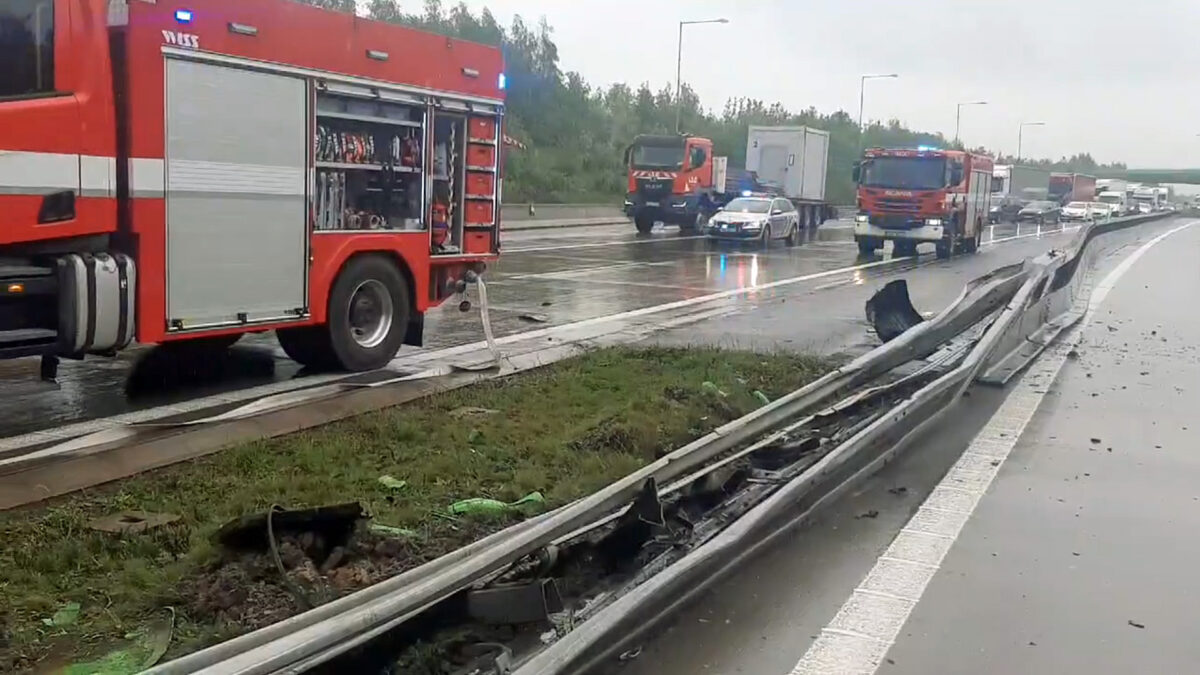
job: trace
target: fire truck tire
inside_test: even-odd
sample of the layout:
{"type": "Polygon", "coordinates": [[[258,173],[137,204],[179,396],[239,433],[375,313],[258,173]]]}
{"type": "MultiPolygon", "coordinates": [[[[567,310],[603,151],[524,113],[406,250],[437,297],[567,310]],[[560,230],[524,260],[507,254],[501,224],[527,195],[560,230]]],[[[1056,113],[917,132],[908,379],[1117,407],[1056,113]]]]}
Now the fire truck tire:
{"type": "Polygon", "coordinates": [[[324,370],[336,367],[329,343],[329,334],[325,326],[313,326],[278,330],[276,334],[281,347],[289,358],[306,367],[324,370]]]}
{"type": "Polygon", "coordinates": [[[697,212],[692,220],[686,223],[680,225],[680,233],[694,234],[703,228],[704,224],[703,213],[697,212]]]}
{"type": "Polygon", "coordinates": [[[881,244],[878,240],[863,237],[855,239],[856,241],[859,253],[864,256],[870,256],[874,254],[881,244]]]}
{"type": "Polygon", "coordinates": [[[982,237],[982,226],[977,226],[974,236],[970,239],[963,242],[964,252],[970,254],[974,254],[978,252],[981,247],[982,237]]]}
{"type": "Polygon", "coordinates": [[[950,240],[944,239],[937,242],[935,246],[936,257],[943,260],[951,258],[954,248],[954,243],[950,240]]]}
{"type": "Polygon", "coordinates": [[[654,222],[653,218],[648,215],[643,213],[640,213],[635,216],[635,224],[639,233],[644,234],[649,234],[653,228],[654,222]]]}
{"type": "Polygon", "coordinates": [[[410,318],[409,290],[402,274],[393,262],[384,257],[371,255],[351,259],[339,275],[330,293],[326,332],[333,359],[338,366],[349,371],[357,372],[380,369],[393,359],[403,343],[410,318]]]}

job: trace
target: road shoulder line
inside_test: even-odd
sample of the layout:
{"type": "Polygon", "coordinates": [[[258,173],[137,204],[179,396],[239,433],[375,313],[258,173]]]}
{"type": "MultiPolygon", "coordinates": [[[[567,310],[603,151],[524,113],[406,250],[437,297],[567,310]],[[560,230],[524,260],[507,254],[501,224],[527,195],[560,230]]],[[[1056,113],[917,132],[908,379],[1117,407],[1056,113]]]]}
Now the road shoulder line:
{"type": "Polygon", "coordinates": [[[821,675],[833,672],[870,675],[876,672],[970,517],[1022,436],[1096,310],[1124,275],[1150,249],[1172,235],[1199,223],[1193,220],[1158,235],[1128,255],[1092,290],[1084,319],[1042,357],[1021,378],[992,417],[926,499],[803,656],[789,675],[821,675]],[[913,546],[910,538],[923,535],[939,537],[941,546],[913,546]],[[871,595],[896,597],[890,604],[872,600],[871,595]],[[854,627],[851,635],[846,626],[854,627]]]}

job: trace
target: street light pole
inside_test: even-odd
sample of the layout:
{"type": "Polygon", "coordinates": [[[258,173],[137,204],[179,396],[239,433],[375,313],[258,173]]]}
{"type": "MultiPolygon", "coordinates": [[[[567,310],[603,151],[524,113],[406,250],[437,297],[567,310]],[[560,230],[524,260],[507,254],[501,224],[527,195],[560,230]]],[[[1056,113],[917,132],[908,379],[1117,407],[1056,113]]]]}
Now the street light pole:
{"type": "Polygon", "coordinates": [[[863,127],[863,121],[865,98],[865,82],[870,79],[894,79],[900,76],[894,73],[892,74],[862,75],[860,79],[860,103],[858,119],[859,135],[859,156],[862,152],[865,134],[865,130],[863,127]]]}
{"type": "Polygon", "coordinates": [[[685,25],[709,24],[714,23],[727,24],[728,20],[724,18],[719,19],[686,21],[679,21],[677,64],[676,114],[675,133],[679,134],[681,129],[682,99],[681,101],[682,83],[681,79],[682,73],[682,50],[683,30],[685,25]]]}
{"type": "Polygon", "coordinates": [[[954,139],[956,144],[960,142],[961,110],[964,105],[986,105],[988,101],[974,101],[972,102],[961,102],[956,104],[956,127],[954,139]]]}
{"type": "Polygon", "coordinates": [[[1039,122],[1024,122],[1020,123],[1019,128],[1018,149],[1016,157],[1016,162],[1019,162],[1021,158],[1023,146],[1023,129],[1027,126],[1045,126],[1045,122],[1037,121],[1039,122]]]}

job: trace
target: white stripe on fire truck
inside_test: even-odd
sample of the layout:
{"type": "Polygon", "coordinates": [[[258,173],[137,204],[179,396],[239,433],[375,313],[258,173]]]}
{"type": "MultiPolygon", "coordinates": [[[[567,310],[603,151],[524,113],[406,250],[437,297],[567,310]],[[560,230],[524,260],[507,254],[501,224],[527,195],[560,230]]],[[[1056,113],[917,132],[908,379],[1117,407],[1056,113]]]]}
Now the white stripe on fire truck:
{"type": "Polygon", "coordinates": [[[164,161],[160,159],[148,158],[131,158],[128,165],[129,177],[129,188],[133,198],[163,198],[165,190],[164,161]]]}
{"type": "Polygon", "coordinates": [[[306,171],[304,167],[277,166],[173,159],[168,162],[168,189],[170,193],[245,194],[287,196],[302,196],[306,194],[306,171]]]}
{"type": "Polygon", "coordinates": [[[110,157],[83,156],[72,154],[0,150],[0,194],[21,195],[41,195],[64,191],[72,191],[85,196],[112,196],[116,193],[112,177],[115,170],[115,159],[110,157]]]}

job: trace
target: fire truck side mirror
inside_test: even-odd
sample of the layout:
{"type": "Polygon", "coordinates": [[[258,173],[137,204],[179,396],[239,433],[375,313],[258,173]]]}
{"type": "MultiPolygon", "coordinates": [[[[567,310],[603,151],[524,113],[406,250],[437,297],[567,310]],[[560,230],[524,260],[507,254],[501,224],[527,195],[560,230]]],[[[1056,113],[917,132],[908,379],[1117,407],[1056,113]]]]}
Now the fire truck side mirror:
{"type": "Polygon", "coordinates": [[[854,162],[852,169],[852,180],[856,183],[860,182],[861,174],[861,162],[854,162]]]}

